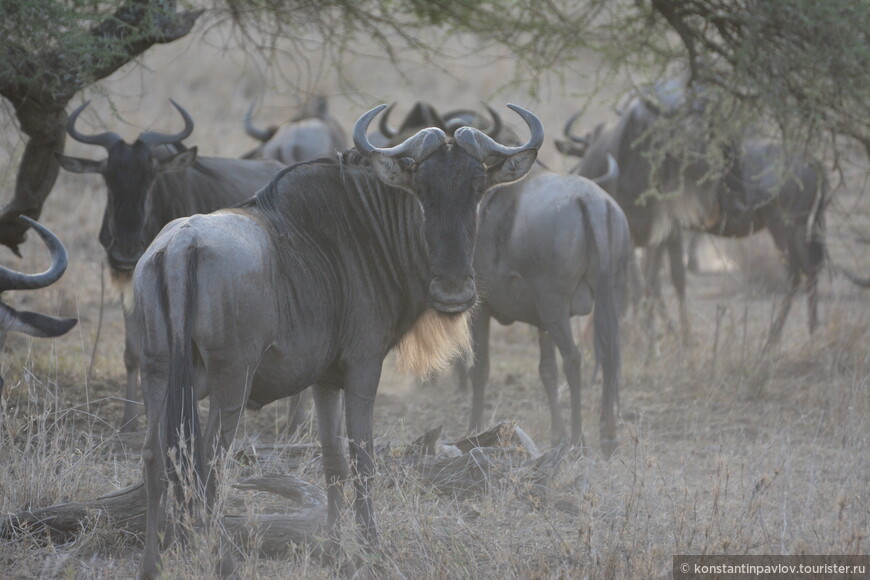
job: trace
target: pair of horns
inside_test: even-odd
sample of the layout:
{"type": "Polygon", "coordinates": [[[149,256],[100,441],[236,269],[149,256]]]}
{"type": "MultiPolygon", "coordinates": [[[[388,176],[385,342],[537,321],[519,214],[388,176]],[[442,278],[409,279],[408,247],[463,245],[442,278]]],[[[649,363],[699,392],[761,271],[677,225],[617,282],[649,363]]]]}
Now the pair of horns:
{"type": "MultiPolygon", "coordinates": [[[[72,112],[68,119],[66,128],[69,135],[74,139],[82,143],[101,146],[108,149],[123,139],[115,132],[106,132],[93,135],[86,135],[79,132],[75,127],[76,122],[81,112],[89,105],[90,101],[86,101],[72,112]]],[[[149,131],[139,134],[138,141],[151,145],[162,145],[180,142],[190,136],[194,128],[193,120],[186,110],[170,98],[171,103],[180,113],[184,121],[185,125],[181,132],[174,134],[167,134],[149,131]]]]}
{"type": "MultiPolygon", "coordinates": [[[[454,136],[457,144],[481,161],[493,157],[507,157],[526,150],[537,149],[543,144],[544,130],[541,121],[532,113],[518,106],[510,104],[507,106],[521,116],[530,128],[530,139],[526,144],[516,147],[507,147],[498,143],[485,133],[472,127],[464,126],[458,129],[454,136]]],[[[419,162],[434,148],[441,145],[446,136],[442,130],[437,128],[423,129],[402,143],[391,148],[378,148],[371,144],[367,136],[367,130],[372,121],[388,105],[382,104],[361,116],[354,126],[353,141],[359,151],[366,154],[377,153],[393,157],[409,157],[419,162]]]]}

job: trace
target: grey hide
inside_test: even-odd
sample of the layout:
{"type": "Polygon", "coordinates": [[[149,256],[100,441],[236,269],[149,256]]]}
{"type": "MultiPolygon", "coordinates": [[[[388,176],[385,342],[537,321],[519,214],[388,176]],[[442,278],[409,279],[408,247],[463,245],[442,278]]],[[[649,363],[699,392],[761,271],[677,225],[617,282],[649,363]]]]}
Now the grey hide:
{"type": "MultiPolygon", "coordinates": [[[[438,128],[424,129],[394,148],[378,149],[366,140],[366,130],[383,105],[361,116],[354,129],[355,150],[336,158],[291,165],[242,207],[172,221],[148,249],[134,275],[135,313],[143,330],[142,377],[148,423],[143,459],[147,500],[145,551],[139,571],[142,579],[159,576],[159,540],[167,478],[177,481],[192,472],[194,487],[204,491],[206,510],[213,505],[216,477],[210,470],[211,458],[230,445],[247,400],[262,404],[297,393],[313,384],[328,495],[328,552],[339,550],[337,530],[349,470],[338,434],[343,393],[356,516],[365,544],[374,551],[379,546],[369,483],[374,474],[372,412],[383,360],[391,349],[414,339],[420,326],[458,329],[468,337],[464,314],[477,302],[472,264],[478,205],[488,189],[521,178],[531,168],[543,139],[543,127],[535,115],[511,105],[530,127],[531,137],[523,147],[504,147],[473,128],[459,129],[451,140],[438,128]],[[196,398],[210,396],[210,413],[201,434],[196,398]],[[171,453],[183,458],[180,472],[167,458],[171,453]]],[[[235,569],[228,549],[224,551],[218,573],[230,576],[235,569]]],[[[445,347],[454,348],[461,337],[445,339],[445,347]]]]}
{"type": "Polygon", "coordinates": [[[474,257],[474,264],[481,297],[479,308],[474,314],[472,327],[474,354],[471,376],[473,391],[471,429],[477,428],[482,422],[485,387],[489,372],[489,319],[494,318],[504,325],[518,320],[539,329],[540,357],[539,371],[550,408],[552,440],[557,442],[567,438],[558,397],[558,369],[555,353],[558,348],[570,390],[572,443],[582,445],[581,406],[581,354],[572,336],[570,317],[594,313],[595,349],[604,377],[600,415],[600,445],[605,455],[610,455],[617,445],[616,418],[621,363],[619,327],[627,269],[632,249],[627,220],[622,211],[607,193],[590,180],[578,176],[562,175],[537,168],[524,180],[501,188],[488,198],[481,212],[481,225],[474,257]]]}
{"type": "MultiPolygon", "coordinates": [[[[565,133],[574,143],[560,142],[560,150],[568,154],[584,155],[576,171],[587,177],[603,174],[608,154],[615,157],[620,169],[618,178],[603,185],[625,212],[635,246],[648,249],[644,267],[645,292],[654,304],[662,305],[658,276],[664,251],[669,255],[671,278],[677,293],[683,341],[688,342],[690,326],[685,300],[686,275],[683,260],[682,228],[689,228],[718,235],[740,237],[767,228],[787,262],[789,285],[786,297],[771,325],[767,345],[774,344],[779,338],[793,298],[802,286],[807,289],[810,333],[817,325],[817,281],[824,257],[824,213],[827,201],[827,181],[820,163],[793,153],[787,155],[782,146],[748,138],[733,146],[731,167],[720,179],[706,179],[709,168],[700,154],[687,159],[668,159],[657,170],[662,179],[660,191],[677,194],[658,199],[644,194],[652,189],[651,166],[647,157],[650,142],[647,133],[660,114],[672,114],[688,101],[682,79],[672,79],[654,85],[655,102],[638,96],[626,105],[615,125],[609,128],[599,126],[583,139],[570,135],[570,120],[565,133]]],[[[700,99],[688,104],[697,108],[710,105],[700,99]]],[[[693,115],[686,116],[686,131],[692,131],[693,115]]],[[[703,153],[705,143],[697,143],[697,153],[703,153]]]]}
{"type": "Polygon", "coordinates": [[[326,98],[318,95],[299,114],[289,121],[278,126],[272,126],[265,130],[257,129],[252,123],[253,103],[245,115],[245,128],[248,135],[261,141],[260,145],[244,155],[243,159],[252,159],[261,158],[274,159],[288,165],[295,163],[326,157],[331,157],[347,148],[348,142],[345,133],[337,119],[328,112],[326,98]]]}
{"type": "Polygon", "coordinates": [[[139,412],[137,403],[139,375],[138,340],[142,333],[131,313],[130,281],[133,270],[146,248],[166,224],[177,218],[200,213],[207,213],[244,202],[285,166],[273,160],[248,160],[199,156],[196,147],[188,149],[179,143],[193,132],[193,121],[183,108],[173,102],[185,121],[185,128],[180,134],[168,135],[151,132],[142,133],[132,144],[127,144],[117,135],[111,132],[94,135],[83,135],[75,128],[76,120],[89,102],[85,102],[70,115],[67,126],[69,135],[80,142],[105,147],[109,157],[99,161],[62,156],[58,159],[65,170],[78,173],[97,173],[103,176],[107,190],[107,201],[99,238],[105,250],[112,277],[122,294],[125,313],[125,338],[126,396],[121,430],[134,430],[139,412]]]}

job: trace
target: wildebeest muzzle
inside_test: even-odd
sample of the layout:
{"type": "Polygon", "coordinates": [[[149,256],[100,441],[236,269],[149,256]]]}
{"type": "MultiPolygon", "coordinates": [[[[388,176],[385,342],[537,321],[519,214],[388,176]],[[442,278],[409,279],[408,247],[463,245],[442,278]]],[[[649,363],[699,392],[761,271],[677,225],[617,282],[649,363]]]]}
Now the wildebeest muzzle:
{"type": "Polygon", "coordinates": [[[436,310],[443,313],[462,313],[475,305],[476,301],[476,286],[472,276],[457,279],[439,276],[434,276],[430,283],[429,293],[431,306],[436,310]]]}

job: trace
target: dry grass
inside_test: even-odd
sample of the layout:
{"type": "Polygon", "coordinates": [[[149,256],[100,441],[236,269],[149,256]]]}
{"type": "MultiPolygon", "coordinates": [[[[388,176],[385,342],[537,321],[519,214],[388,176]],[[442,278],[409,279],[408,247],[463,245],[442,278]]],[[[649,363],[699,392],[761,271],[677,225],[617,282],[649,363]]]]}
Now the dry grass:
{"type": "MultiPolygon", "coordinates": [[[[758,356],[775,303],[782,298],[778,285],[762,282],[776,275],[769,256],[757,267],[750,241],[741,269],[690,277],[694,345],[686,352],[674,335],[660,328],[655,355],[647,361],[645,331],[630,317],[625,324],[620,450],[609,462],[595,452],[564,463],[545,501],[530,502],[519,484],[505,481],[487,495],[460,500],[439,496],[413,476],[381,471],[375,493],[384,551],[376,557],[362,555],[354,539],[352,513],[343,524],[346,551],[369,562],[372,576],[388,578],[669,578],[672,553],[867,554],[870,469],[870,295],[829,276],[821,284],[822,326],[812,340],[807,337],[803,299],[795,304],[782,346],[762,360],[758,356]]],[[[81,322],[68,337],[48,342],[10,336],[1,366],[6,382],[0,418],[0,512],[12,512],[71,499],[91,499],[140,479],[139,457],[111,453],[109,440],[121,414],[123,331],[119,300],[109,289],[94,376],[86,378],[99,314],[102,250],[96,240],[103,203],[102,184],[94,177],[63,175],[42,219],[61,236],[71,253],[70,270],[60,283],[44,291],[10,296],[15,306],[78,316],[81,322]]],[[[145,61],[154,72],[123,72],[104,87],[129,127],[112,118],[107,101],[98,95],[86,120],[98,128],[109,125],[128,138],[147,127],[172,130],[178,119],[165,120],[170,95],[188,107],[198,123],[193,141],[203,153],[237,155],[252,145],[237,122],[264,84],[240,56],[189,44],[156,49],[145,61]]],[[[141,542],[96,518],[73,539],[24,534],[0,540],[0,578],[127,578],[133,576],[141,553],[141,542]]],[[[335,79],[324,79],[318,87],[334,95],[333,106],[347,126],[374,101],[398,99],[403,107],[423,95],[443,107],[474,106],[481,96],[491,98],[507,69],[466,69],[452,78],[440,75],[437,92],[432,90],[432,71],[413,71],[407,81],[361,57],[352,80],[376,99],[345,93],[335,79]]],[[[492,378],[485,418],[493,420],[514,419],[540,444],[548,442],[549,420],[537,372],[537,339],[529,328],[514,326],[494,329],[492,378]]],[[[380,440],[405,442],[440,424],[449,439],[464,435],[471,399],[444,379],[424,389],[394,373],[388,360],[377,405],[375,431],[380,440]]],[[[278,560],[260,557],[252,546],[243,546],[239,557],[242,578],[334,578],[340,574],[299,549],[278,560]]],[[[165,556],[167,578],[212,578],[216,533],[171,546],[165,556]]],[[[515,101],[540,112],[554,137],[583,82],[575,81],[536,102],[508,89],[492,102],[515,101]]],[[[266,442],[282,438],[287,406],[281,403],[246,416],[239,442],[266,442]]],[[[8,198],[21,145],[14,130],[6,124],[0,139],[0,187],[8,198]]],[[[229,511],[279,511],[282,504],[262,493],[234,492],[224,486],[224,508],[229,511]]],[[[857,190],[840,192],[850,228],[870,224],[870,206],[857,190]]],[[[870,272],[866,253],[847,252],[837,229],[844,215],[831,212],[832,253],[870,272]]],[[[596,383],[585,390],[585,431],[593,443],[600,387],[596,383]]],[[[275,105],[291,91],[269,86],[263,120],[288,117],[292,108],[275,105]]],[[[3,256],[3,262],[34,271],[44,265],[43,249],[31,240],[22,263],[3,256]]],[[[248,466],[228,460],[226,481],[277,466],[248,466]]],[[[317,460],[305,461],[296,474],[318,484],[323,480],[317,460]]],[[[95,157],[103,153],[74,144],[69,154],[95,157]]],[[[548,150],[543,158],[558,168],[564,164],[548,150]]],[[[606,105],[589,110],[604,114],[606,105]]]]}

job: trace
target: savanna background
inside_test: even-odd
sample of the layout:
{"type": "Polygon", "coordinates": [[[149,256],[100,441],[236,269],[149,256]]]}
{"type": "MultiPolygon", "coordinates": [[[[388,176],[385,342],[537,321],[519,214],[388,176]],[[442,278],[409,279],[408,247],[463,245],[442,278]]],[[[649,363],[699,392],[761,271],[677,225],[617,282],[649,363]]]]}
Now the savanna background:
{"type": "MultiPolygon", "coordinates": [[[[597,416],[600,384],[592,379],[593,354],[577,320],[575,336],[584,348],[584,427],[590,450],[567,458],[549,485],[546,501],[527,497],[521,484],[504,478],[486,493],[459,499],[438,494],[415,477],[382,469],[374,488],[383,546],[377,574],[397,578],[669,578],[673,554],[867,554],[870,528],[870,295],[827,268],[820,282],[821,327],[808,336],[804,296],[795,303],[780,346],[761,356],[771,315],[784,296],[785,270],[766,232],[744,241],[704,240],[701,273],[690,274],[688,294],[693,324],[691,346],[683,347],[676,332],[661,320],[651,332],[631,310],[623,322],[623,382],[620,399],[620,447],[612,459],[603,458],[597,448],[597,416]]],[[[151,48],[143,58],[80,94],[71,104],[93,99],[79,126],[87,132],[114,130],[131,142],[144,129],[176,131],[181,121],[167,100],[172,97],[191,113],[197,126],[187,144],[198,146],[201,155],[240,156],[256,144],[242,130],[242,116],[251,102],[258,101],[254,120],[261,126],[286,120],[309,94],[322,93],[348,133],[356,118],[376,104],[396,101],[395,124],[417,99],[429,101],[441,110],[492,105],[523,135],[525,130],[504,103],[518,103],[542,117],[549,138],[539,157],[554,170],[572,166],[551,145],[568,116],[585,106],[581,129],[615,118],[612,108],[636,79],[614,78],[596,93],[598,56],[585,53],[574,73],[545,75],[532,89],[513,83],[513,63],[504,53],[479,46],[471,37],[452,41],[432,60],[400,53],[398,70],[375,44],[362,44],[337,67],[313,40],[301,39],[272,53],[269,64],[238,47],[235,28],[215,25],[168,45],[151,48]]],[[[119,297],[111,285],[97,238],[106,197],[101,178],[62,173],[40,219],[64,241],[71,259],[66,275],[49,289],[3,297],[18,308],[78,317],[80,323],[66,336],[50,341],[10,335],[3,353],[2,370],[6,383],[0,402],[0,512],[7,513],[103,495],[142,479],[137,451],[116,446],[123,394],[123,322],[119,297]]],[[[75,536],[60,539],[23,531],[0,539],[0,578],[132,578],[142,551],[140,541],[95,514],[75,536]]],[[[494,328],[486,417],[490,423],[513,420],[543,448],[549,447],[549,418],[537,373],[537,331],[520,324],[494,328]]],[[[375,433],[380,442],[408,443],[433,427],[442,426],[444,441],[466,436],[471,393],[459,392],[448,375],[425,387],[395,372],[387,359],[376,406],[375,433]]],[[[832,259],[857,271],[870,272],[868,162],[860,150],[844,149],[841,172],[830,174],[835,194],[828,211],[828,247],[832,259]]],[[[331,578],[339,574],[299,548],[280,558],[266,558],[245,546],[239,558],[244,578],[331,578]]],[[[230,490],[238,476],[284,469],[280,462],[253,465],[228,459],[223,490],[236,499],[225,509],[241,513],[281,508],[268,494],[230,490]]],[[[285,402],[246,415],[235,444],[287,442],[285,402]]],[[[213,573],[209,541],[194,541],[165,554],[166,578],[211,578],[213,573]]],[[[0,115],[0,197],[11,198],[23,141],[5,100],[0,115]]],[[[22,261],[2,251],[0,263],[24,271],[42,271],[48,259],[40,241],[30,234],[22,261]]],[[[322,473],[313,455],[292,468],[298,476],[322,486],[322,473]]],[[[101,159],[105,150],[69,142],[67,154],[101,159]]],[[[343,543],[355,551],[352,513],[344,524],[343,543]]],[[[673,319],[676,301],[667,280],[662,280],[673,319]]],[[[317,442],[309,430],[300,440],[317,442]]]]}

